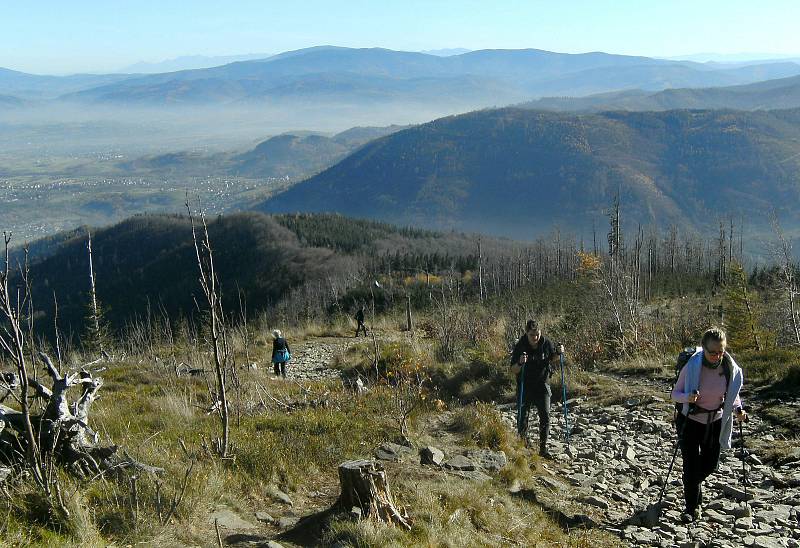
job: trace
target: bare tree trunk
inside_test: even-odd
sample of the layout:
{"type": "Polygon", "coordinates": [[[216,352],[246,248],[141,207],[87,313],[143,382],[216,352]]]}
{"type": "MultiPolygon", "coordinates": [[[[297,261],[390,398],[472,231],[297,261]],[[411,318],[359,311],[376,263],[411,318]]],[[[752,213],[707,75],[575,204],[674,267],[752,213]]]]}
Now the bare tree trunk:
{"type": "Polygon", "coordinates": [[[93,258],[91,233],[87,232],[88,239],[87,243],[89,267],[91,297],[93,324],[96,341],[101,356],[105,350],[103,346],[103,338],[100,329],[100,321],[96,293],[96,283],[93,265],[93,258]]]}
{"type": "Polygon", "coordinates": [[[793,251],[791,242],[786,238],[778,221],[777,216],[773,213],[771,217],[771,222],[775,233],[778,239],[777,249],[775,253],[781,268],[783,290],[786,294],[788,299],[790,320],[791,327],[796,344],[800,345],[800,322],[798,319],[798,315],[796,299],[798,292],[795,267],[793,260],[793,251]]]}
{"type": "Polygon", "coordinates": [[[22,294],[17,292],[16,303],[9,288],[10,274],[10,250],[11,234],[4,232],[4,243],[5,261],[3,269],[0,273],[0,310],[7,324],[0,332],[0,351],[9,357],[16,366],[20,392],[20,405],[26,443],[26,453],[25,458],[36,483],[46,495],[50,496],[50,489],[43,470],[41,454],[31,419],[28,396],[29,388],[28,374],[25,353],[25,341],[22,324],[22,315],[28,295],[27,250],[25,259],[26,267],[21,273],[24,279],[22,294]]]}
{"type": "Polygon", "coordinates": [[[406,313],[407,327],[407,331],[413,332],[413,323],[411,305],[411,298],[410,293],[406,293],[406,313]]]}
{"type": "Polygon", "coordinates": [[[225,334],[224,313],[219,293],[217,276],[214,268],[213,253],[204,213],[200,211],[203,232],[202,240],[198,240],[194,219],[187,199],[186,204],[190,219],[193,239],[200,276],[200,282],[209,307],[211,330],[211,339],[214,358],[217,396],[219,403],[219,410],[222,426],[222,437],[217,447],[219,455],[224,458],[229,457],[229,410],[226,387],[226,371],[229,359],[229,349],[224,339],[225,334]]]}

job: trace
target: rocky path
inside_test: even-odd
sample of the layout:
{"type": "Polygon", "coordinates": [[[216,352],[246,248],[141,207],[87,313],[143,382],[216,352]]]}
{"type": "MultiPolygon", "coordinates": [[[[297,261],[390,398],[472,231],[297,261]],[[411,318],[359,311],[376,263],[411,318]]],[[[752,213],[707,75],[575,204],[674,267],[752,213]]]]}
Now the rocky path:
{"type": "MultiPolygon", "coordinates": [[[[629,401],[625,404],[596,409],[584,402],[571,402],[570,413],[573,424],[570,457],[563,441],[563,418],[560,404],[551,410],[552,451],[558,458],[545,467],[555,476],[544,482],[548,489],[558,492],[564,507],[582,508],[587,515],[585,521],[617,534],[630,546],[800,547],[800,458],[775,466],[764,463],[755,453],[746,454],[747,493],[744,489],[740,451],[732,451],[723,456],[719,470],[705,482],[703,519],[687,526],[678,520],[682,508],[681,459],[679,451],[666,491],[664,508],[658,526],[649,528],[637,523],[636,514],[658,499],[674,448],[675,432],[670,421],[672,405],[667,399],[667,387],[663,386],[664,398],[649,396],[629,401]]],[[[782,433],[761,421],[756,411],[744,428],[744,436],[767,436],[773,439],[782,433]]],[[[514,406],[505,406],[501,409],[510,428],[514,427],[516,418],[514,406]]],[[[739,447],[738,433],[734,438],[734,446],[739,447]]],[[[784,404],[800,406],[800,400],[784,404]]]]}
{"type": "MultiPolygon", "coordinates": [[[[782,547],[800,548],[800,453],[778,465],[762,462],[757,453],[748,452],[746,458],[747,493],[743,485],[741,453],[735,450],[723,456],[718,472],[705,482],[705,505],[703,519],[687,526],[678,520],[682,508],[681,459],[679,451],[666,489],[665,506],[657,527],[645,527],[635,516],[657,501],[675,447],[667,385],[650,379],[628,377],[617,381],[641,387],[641,396],[619,405],[598,408],[585,401],[570,401],[570,420],[572,427],[569,453],[563,440],[564,422],[561,405],[555,401],[551,410],[551,450],[557,459],[542,466],[550,475],[540,476],[536,490],[522,494],[550,509],[564,527],[581,526],[600,527],[619,536],[624,544],[632,546],[782,547]]],[[[340,378],[339,371],[329,365],[357,340],[322,338],[308,341],[294,348],[289,377],[299,382],[340,378]]],[[[487,458],[503,460],[503,453],[471,454],[449,446],[442,455],[431,455],[429,460],[445,473],[456,475],[470,481],[484,481],[506,462],[482,463],[487,458]]],[[[225,542],[237,546],[281,546],[276,541],[266,544],[271,535],[268,531],[283,530],[293,525],[290,511],[276,514],[277,518],[261,513],[248,519],[252,529],[232,524],[225,542]]],[[[773,440],[781,438],[785,433],[759,419],[757,401],[750,407],[752,419],[744,427],[745,439],[773,440]]],[[[375,456],[388,461],[419,460],[418,455],[405,454],[403,446],[386,444],[377,449],[375,456]]],[[[512,404],[498,406],[512,430],[516,422],[515,409],[512,404]]],[[[430,441],[443,442],[444,425],[429,425],[439,433],[430,441]]],[[[781,404],[800,407],[800,398],[781,404]]],[[[536,416],[533,412],[531,430],[535,437],[536,416]]],[[[738,448],[738,433],[734,437],[734,446],[738,448]]]]}

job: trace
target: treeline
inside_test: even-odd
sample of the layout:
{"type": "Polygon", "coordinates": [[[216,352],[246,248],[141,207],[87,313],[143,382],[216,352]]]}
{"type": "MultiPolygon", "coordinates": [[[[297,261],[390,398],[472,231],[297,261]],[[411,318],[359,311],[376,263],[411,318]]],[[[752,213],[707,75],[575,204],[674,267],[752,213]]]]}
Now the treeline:
{"type": "MultiPolygon", "coordinates": [[[[362,305],[381,313],[394,310],[401,314],[409,303],[415,312],[437,310],[442,304],[477,305],[522,316],[553,308],[573,318],[574,330],[583,322],[602,321],[603,329],[585,328],[602,334],[602,345],[626,352],[646,334],[645,320],[659,311],[648,304],[663,298],[698,295],[722,295],[737,265],[745,264],[742,224],[730,219],[720,222],[716,234],[686,233],[674,226],[664,233],[652,227],[624,231],[624,208],[614,203],[605,227],[596,227],[588,238],[558,231],[529,243],[457,233],[441,233],[331,215],[284,215],[272,217],[254,212],[209,219],[209,231],[224,308],[234,321],[261,316],[285,325],[350,316],[362,305]]],[[[98,301],[111,331],[155,318],[176,324],[197,314],[198,281],[189,220],[182,216],[147,215],[135,217],[92,235],[98,301]]],[[[90,284],[85,233],[79,232],[30,264],[35,324],[41,335],[51,337],[56,328],[76,342],[85,330],[90,284]]],[[[787,286],[787,268],[775,266],[772,270],[755,269],[747,282],[752,286],[787,286]]],[[[724,314],[717,303],[695,312],[722,321],[724,314]]],[[[795,294],[785,288],[779,292],[784,300],[795,294]]],[[[770,292],[756,287],[754,296],[770,292]]],[[[681,334],[678,339],[691,339],[691,334],[681,334]]],[[[791,259],[789,273],[797,270],[791,259]]]]}

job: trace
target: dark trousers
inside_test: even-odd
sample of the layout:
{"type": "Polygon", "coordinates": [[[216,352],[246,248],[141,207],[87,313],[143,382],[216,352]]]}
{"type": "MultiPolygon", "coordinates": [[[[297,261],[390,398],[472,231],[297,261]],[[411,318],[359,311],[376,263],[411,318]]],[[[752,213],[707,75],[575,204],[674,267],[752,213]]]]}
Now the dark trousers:
{"type": "Polygon", "coordinates": [[[687,418],[683,431],[681,446],[683,461],[683,480],[685,501],[687,511],[691,513],[702,503],[702,482],[717,469],[720,456],[720,446],[719,439],[722,421],[718,420],[706,425],[687,418]]]}
{"type": "Polygon", "coordinates": [[[286,378],[286,362],[273,362],[274,372],[275,376],[279,375],[285,378],[286,378]]]}
{"type": "Polygon", "coordinates": [[[365,337],[367,336],[367,330],[364,323],[362,322],[358,322],[357,331],[356,329],[355,337],[358,337],[359,334],[362,329],[365,337]]]}
{"type": "Polygon", "coordinates": [[[549,412],[551,396],[550,386],[537,387],[533,388],[529,387],[525,387],[522,394],[522,398],[520,398],[520,391],[522,387],[518,380],[517,387],[518,425],[518,432],[521,438],[527,439],[527,435],[530,409],[533,404],[536,408],[539,419],[539,433],[540,449],[545,450],[549,433],[549,412]]]}

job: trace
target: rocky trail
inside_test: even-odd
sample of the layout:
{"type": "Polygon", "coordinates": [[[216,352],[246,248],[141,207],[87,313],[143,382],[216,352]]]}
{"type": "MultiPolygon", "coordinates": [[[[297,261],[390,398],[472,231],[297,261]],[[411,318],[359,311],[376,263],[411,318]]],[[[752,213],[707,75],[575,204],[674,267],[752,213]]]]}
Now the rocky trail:
{"type": "MultiPolygon", "coordinates": [[[[683,507],[680,451],[668,481],[665,497],[666,506],[657,527],[644,527],[636,515],[657,501],[675,448],[675,432],[671,421],[672,405],[668,400],[668,386],[662,385],[663,397],[649,395],[628,400],[625,404],[596,408],[583,401],[570,401],[571,435],[569,456],[564,439],[564,420],[560,403],[554,403],[551,412],[551,451],[556,457],[555,461],[543,466],[554,475],[540,478],[544,490],[556,495],[549,504],[539,490],[539,503],[554,505],[553,511],[564,513],[572,523],[605,528],[633,546],[800,547],[800,454],[776,465],[763,462],[756,453],[748,450],[744,453],[747,487],[745,491],[738,431],[734,437],[734,450],[722,455],[719,470],[704,483],[704,504],[702,520],[686,526],[678,518],[683,507]]],[[[752,419],[744,425],[744,436],[748,443],[756,436],[769,441],[784,436],[782,430],[763,421],[758,416],[759,404],[754,401],[750,406],[752,419]]],[[[510,428],[514,428],[516,416],[513,405],[501,407],[510,428]]],[[[643,387],[653,388],[653,382],[626,378],[624,383],[641,382],[643,387]]],[[[800,399],[782,403],[800,410],[800,399]]],[[[537,432],[534,423],[530,432],[537,432]]]]}
{"type": "MultiPolygon", "coordinates": [[[[618,381],[641,388],[641,397],[630,398],[624,404],[596,408],[587,400],[571,400],[569,407],[571,430],[569,452],[564,441],[564,418],[556,394],[551,411],[551,451],[556,459],[539,463],[546,473],[536,478],[536,485],[514,485],[511,489],[514,494],[540,505],[564,528],[598,527],[617,535],[626,546],[643,546],[800,548],[800,453],[777,464],[764,462],[755,451],[745,451],[747,486],[745,494],[738,431],[734,437],[735,450],[723,455],[718,472],[705,481],[703,519],[687,526],[678,521],[682,506],[681,459],[679,452],[667,485],[664,508],[657,527],[644,527],[636,515],[657,501],[675,445],[667,385],[651,379],[627,377],[618,381]]],[[[331,484],[311,493],[275,493],[273,505],[247,516],[224,506],[213,509],[208,520],[212,527],[215,519],[226,546],[304,546],[314,534],[303,529],[333,505],[339,492],[334,477],[331,484]]],[[[375,449],[372,457],[416,473],[448,475],[466,481],[487,481],[508,463],[501,451],[475,450],[459,447],[457,438],[449,429],[451,418],[446,411],[427,422],[422,438],[427,445],[416,450],[389,442],[375,449]]],[[[298,382],[340,378],[339,371],[329,366],[337,355],[342,355],[354,340],[324,338],[296,346],[288,377],[298,382]]],[[[751,402],[751,420],[743,426],[748,445],[756,438],[768,441],[783,438],[787,433],[759,418],[757,401],[751,402]]],[[[514,404],[497,405],[510,429],[514,429],[516,418],[514,404]]],[[[536,415],[532,412],[530,433],[536,437],[536,415]]],[[[800,409],[800,398],[782,404],[800,409]]]]}

